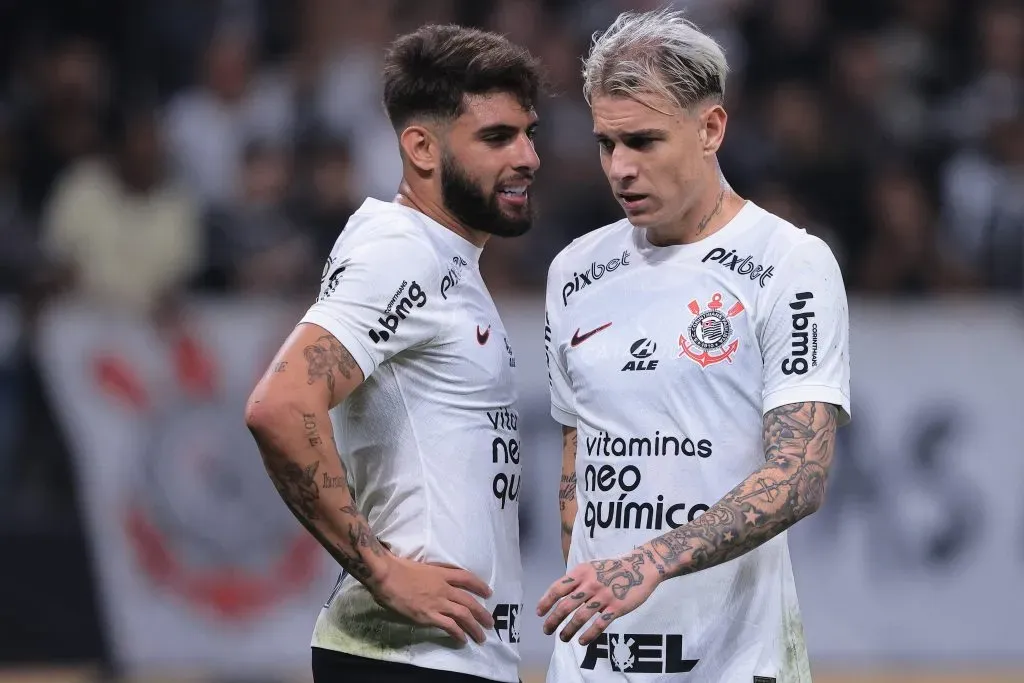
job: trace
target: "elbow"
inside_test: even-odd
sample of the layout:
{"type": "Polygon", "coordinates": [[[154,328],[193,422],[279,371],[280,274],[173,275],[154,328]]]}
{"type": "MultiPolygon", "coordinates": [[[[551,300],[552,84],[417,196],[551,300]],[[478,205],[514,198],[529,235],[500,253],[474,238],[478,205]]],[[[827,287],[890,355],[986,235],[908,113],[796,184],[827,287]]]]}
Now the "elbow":
{"type": "Polygon", "coordinates": [[[802,511],[800,518],[805,518],[815,513],[822,508],[825,502],[826,494],[824,480],[820,487],[815,487],[807,493],[804,499],[804,503],[801,507],[802,511]]]}
{"type": "Polygon", "coordinates": [[[246,426],[258,443],[262,444],[271,439],[273,435],[279,431],[281,426],[285,421],[285,416],[289,409],[280,402],[270,399],[264,394],[260,395],[256,390],[246,403],[244,418],[246,426]]]}

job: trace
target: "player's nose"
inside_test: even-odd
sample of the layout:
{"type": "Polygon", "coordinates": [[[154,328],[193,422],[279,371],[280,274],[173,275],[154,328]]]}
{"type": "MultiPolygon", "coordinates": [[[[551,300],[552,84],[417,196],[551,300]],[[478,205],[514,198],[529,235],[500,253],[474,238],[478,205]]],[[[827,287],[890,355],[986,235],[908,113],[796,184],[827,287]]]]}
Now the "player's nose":
{"type": "Polygon", "coordinates": [[[618,148],[612,151],[607,173],[610,181],[614,183],[618,183],[635,178],[637,175],[637,167],[633,160],[625,151],[620,151],[618,148]]]}
{"type": "Polygon", "coordinates": [[[516,159],[513,166],[518,169],[525,169],[534,172],[540,167],[541,163],[532,140],[530,138],[523,136],[516,146],[516,159]]]}

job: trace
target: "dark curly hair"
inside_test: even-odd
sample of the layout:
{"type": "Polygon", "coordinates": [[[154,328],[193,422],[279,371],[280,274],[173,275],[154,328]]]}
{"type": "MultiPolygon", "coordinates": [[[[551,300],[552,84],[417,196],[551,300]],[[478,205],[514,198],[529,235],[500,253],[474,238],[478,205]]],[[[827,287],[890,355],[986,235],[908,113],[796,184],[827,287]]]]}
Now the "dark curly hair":
{"type": "Polygon", "coordinates": [[[397,38],[387,51],[383,72],[384,86],[384,105],[393,126],[399,130],[417,117],[451,120],[461,115],[465,96],[501,92],[510,93],[526,109],[532,108],[542,89],[542,77],[539,63],[526,49],[514,44],[501,35],[456,25],[426,25],[415,31],[397,38]]]}

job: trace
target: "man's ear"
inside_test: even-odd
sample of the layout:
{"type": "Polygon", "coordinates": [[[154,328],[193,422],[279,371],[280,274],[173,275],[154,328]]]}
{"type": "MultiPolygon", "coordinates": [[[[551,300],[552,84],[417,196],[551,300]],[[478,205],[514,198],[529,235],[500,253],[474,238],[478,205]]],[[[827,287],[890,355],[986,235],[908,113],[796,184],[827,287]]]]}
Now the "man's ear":
{"type": "Polygon", "coordinates": [[[723,142],[727,123],[727,115],[721,104],[715,104],[709,108],[702,118],[699,132],[705,156],[711,156],[717,153],[723,142]]]}
{"type": "Polygon", "coordinates": [[[431,172],[439,168],[441,164],[441,147],[440,142],[435,133],[425,126],[419,125],[410,125],[400,132],[399,139],[400,147],[403,154],[416,169],[421,172],[431,172]]]}

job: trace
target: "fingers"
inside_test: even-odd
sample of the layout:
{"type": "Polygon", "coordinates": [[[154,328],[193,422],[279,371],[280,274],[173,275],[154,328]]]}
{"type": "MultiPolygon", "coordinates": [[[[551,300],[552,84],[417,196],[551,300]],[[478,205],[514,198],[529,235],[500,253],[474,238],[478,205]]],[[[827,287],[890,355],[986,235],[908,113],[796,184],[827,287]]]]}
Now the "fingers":
{"type": "Polygon", "coordinates": [[[609,625],[617,615],[610,611],[602,612],[580,639],[580,644],[584,646],[588,645],[598,637],[609,625]]]}
{"type": "Polygon", "coordinates": [[[577,579],[571,575],[564,576],[551,585],[542,597],[538,604],[537,611],[537,616],[542,616],[548,612],[555,604],[559,600],[572,592],[578,583],[577,579]]]}
{"type": "Polygon", "coordinates": [[[602,607],[601,601],[596,599],[591,599],[575,610],[570,620],[560,632],[559,636],[563,642],[567,642],[597,614],[602,607]]]}
{"type": "Polygon", "coordinates": [[[481,644],[487,639],[483,629],[474,617],[472,612],[466,607],[457,603],[449,602],[442,611],[443,614],[452,618],[466,635],[472,638],[476,643],[481,644]]]}
{"type": "Polygon", "coordinates": [[[490,630],[494,627],[493,617],[490,612],[473,597],[468,593],[460,589],[452,588],[448,598],[452,601],[460,604],[465,607],[471,612],[474,619],[486,629],[490,630]]]}
{"type": "Polygon", "coordinates": [[[443,615],[438,615],[434,620],[435,625],[443,630],[454,639],[463,645],[467,643],[467,638],[464,632],[459,626],[454,619],[443,615]]]}
{"type": "Polygon", "coordinates": [[[445,579],[450,585],[464,589],[474,594],[484,598],[489,598],[492,593],[491,588],[481,579],[467,570],[444,566],[446,571],[445,575],[445,579]]]}
{"type": "Polygon", "coordinates": [[[552,634],[568,615],[590,598],[586,591],[580,590],[573,593],[559,601],[554,610],[547,618],[543,625],[543,630],[546,635],[552,634]]]}

